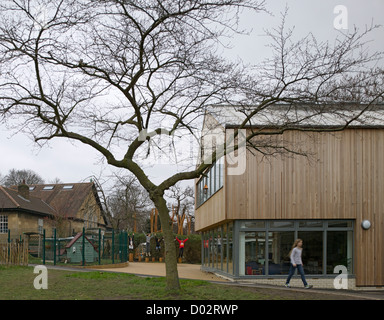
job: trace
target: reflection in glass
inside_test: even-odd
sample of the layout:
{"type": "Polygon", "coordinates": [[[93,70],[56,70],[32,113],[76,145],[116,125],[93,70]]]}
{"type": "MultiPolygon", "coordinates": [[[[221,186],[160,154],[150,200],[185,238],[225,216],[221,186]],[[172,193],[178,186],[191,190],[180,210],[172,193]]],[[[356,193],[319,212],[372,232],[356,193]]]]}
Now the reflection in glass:
{"type": "Polygon", "coordinates": [[[260,275],[262,274],[265,262],[265,232],[241,232],[239,237],[240,241],[240,269],[239,271],[240,275],[260,275]]]}
{"type": "Polygon", "coordinates": [[[303,246],[302,259],[304,266],[304,270],[306,274],[323,274],[323,231],[299,231],[299,238],[303,240],[303,246]]]}
{"type": "Polygon", "coordinates": [[[328,231],[327,234],[327,274],[333,274],[334,269],[337,265],[341,265],[345,266],[350,274],[354,271],[352,270],[353,246],[353,235],[352,231],[328,231]]]}
{"type": "Polygon", "coordinates": [[[286,231],[282,232],[270,232],[268,235],[268,252],[269,250],[268,259],[268,275],[288,274],[290,265],[289,253],[294,242],[294,231],[286,231]]]}
{"type": "Polygon", "coordinates": [[[270,228],[293,228],[294,226],[294,222],[292,221],[281,221],[277,220],[279,221],[271,221],[270,224],[270,228]]]}

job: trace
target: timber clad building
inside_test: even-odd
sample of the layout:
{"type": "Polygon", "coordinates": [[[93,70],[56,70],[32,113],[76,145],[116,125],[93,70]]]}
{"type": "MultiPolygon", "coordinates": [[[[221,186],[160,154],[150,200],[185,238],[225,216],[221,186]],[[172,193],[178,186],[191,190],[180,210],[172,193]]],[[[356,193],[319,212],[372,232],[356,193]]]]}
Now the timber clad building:
{"type": "MultiPolygon", "coordinates": [[[[307,156],[288,154],[264,156],[262,152],[246,151],[244,173],[228,175],[229,167],[226,157],[222,157],[211,166],[201,178],[196,180],[196,230],[202,232],[202,268],[231,278],[283,284],[288,274],[290,262],[288,255],[295,238],[303,239],[303,263],[308,282],[316,286],[333,287],[336,266],[343,266],[348,272],[349,288],[374,287],[384,288],[384,127],[379,125],[369,125],[361,123],[339,132],[322,132],[286,131],[281,135],[270,137],[287,146],[294,146],[307,156]],[[362,225],[368,219],[370,226],[362,225]]],[[[226,134],[242,122],[242,115],[229,107],[213,107],[206,113],[202,133],[217,128],[226,134]]],[[[252,124],[246,130],[269,130],[268,126],[252,124]]],[[[296,285],[301,285],[301,280],[297,278],[296,285]]]]}

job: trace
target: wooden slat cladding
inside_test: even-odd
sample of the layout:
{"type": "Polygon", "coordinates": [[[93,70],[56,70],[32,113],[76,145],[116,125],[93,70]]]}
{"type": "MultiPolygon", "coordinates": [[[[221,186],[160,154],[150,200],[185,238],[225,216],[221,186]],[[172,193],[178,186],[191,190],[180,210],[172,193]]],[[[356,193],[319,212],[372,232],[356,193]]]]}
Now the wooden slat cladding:
{"type": "MultiPolygon", "coordinates": [[[[383,190],[384,166],[383,158],[384,148],[377,147],[384,139],[384,131],[374,130],[350,130],[338,133],[318,133],[306,136],[307,147],[302,146],[300,151],[307,151],[307,156],[280,155],[271,157],[247,153],[247,168],[245,174],[238,176],[227,176],[226,191],[228,219],[315,219],[356,218],[359,212],[376,209],[382,209],[383,204],[375,200],[375,196],[383,190]]],[[[302,145],[304,133],[296,132],[284,133],[284,138],[294,142],[296,139],[302,145]]]]}
{"type": "Polygon", "coordinates": [[[195,229],[201,231],[199,230],[203,229],[208,226],[212,226],[225,220],[225,196],[224,187],[219,190],[208,200],[198,208],[195,211],[195,229]]]}
{"type": "MultiPolygon", "coordinates": [[[[307,133],[295,131],[286,132],[283,136],[275,137],[291,147],[297,146],[296,151],[305,152],[307,156],[287,154],[265,157],[261,154],[253,155],[248,151],[246,173],[239,176],[227,176],[225,185],[226,219],[356,219],[355,238],[355,265],[357,277],[357,285],[384,285],[384,130],[376,129],[351,129],[340,132],[328,133],[307,133]],[[364,230],[359,226],[364,218],[373,222],[370,230],[364,230]]],[[[212,203],[212,211],[216,210],[212,203]]]]}

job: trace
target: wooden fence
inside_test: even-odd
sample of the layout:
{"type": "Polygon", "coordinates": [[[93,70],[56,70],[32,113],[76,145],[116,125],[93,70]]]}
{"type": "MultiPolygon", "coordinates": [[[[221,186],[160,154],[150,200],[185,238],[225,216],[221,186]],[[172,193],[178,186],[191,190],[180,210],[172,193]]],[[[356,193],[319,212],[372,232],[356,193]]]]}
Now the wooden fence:
{"type": "Polygon", "coordinates": [[[27,240],[22,242],[21,242],[0,243],[0,265],[2,264],[23,265],[23,266],[28,265],[28,244],[27,240]]]}

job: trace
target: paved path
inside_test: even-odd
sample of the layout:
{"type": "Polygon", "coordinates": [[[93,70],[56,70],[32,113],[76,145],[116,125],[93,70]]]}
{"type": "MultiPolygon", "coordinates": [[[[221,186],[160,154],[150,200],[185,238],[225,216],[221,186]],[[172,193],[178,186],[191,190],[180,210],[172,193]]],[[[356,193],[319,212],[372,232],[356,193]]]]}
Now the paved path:
{"type": "MultiPolygon", "coordinates": [[[[120,268],[103,268],[103,270],[108,271],[129,273],[138,275],[151,276],[166,276],[165,263],[151,262],[146,263],[144,262],[130,262],[128,266],[120,268]]],[[[199,279],[204,280],[211,281],[230,282],[211,273],[200,271],[200,265],[192,264],[183,264],[178,264],[178,268],[179,278],[190,279],[199,279]]]]}

